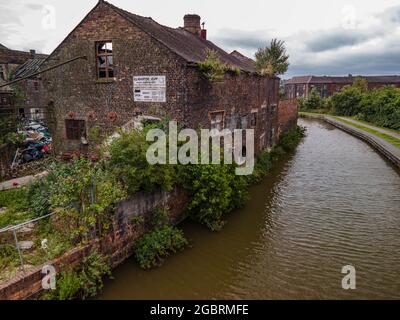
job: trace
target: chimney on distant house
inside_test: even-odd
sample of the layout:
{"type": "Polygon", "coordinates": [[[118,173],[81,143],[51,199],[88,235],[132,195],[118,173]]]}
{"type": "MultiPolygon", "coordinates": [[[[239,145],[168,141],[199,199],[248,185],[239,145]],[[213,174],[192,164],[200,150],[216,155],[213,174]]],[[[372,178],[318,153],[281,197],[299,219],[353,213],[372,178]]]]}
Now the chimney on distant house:
{"type": "Polygon", "coordinates": [[[184,17],[184,29],[190,32],[199,36],[200,36],[201,32],[200,21],[201,19],[199,15],[195,14],[186,14],[184,17]]]}
{"type": "Polygon", "coordinates": [[[31,58],[34,58],[36,54],[36,51],[32,49],[31,48],[30,53],[31,58]]]}
{"type": "Polygon", "coordinates": [[[202,25],[202,28],[200,32],[200,36],[203,40],[207,40],[207,30],[205,28],[205,22],[204,22],[200,25],[202,25]]]}

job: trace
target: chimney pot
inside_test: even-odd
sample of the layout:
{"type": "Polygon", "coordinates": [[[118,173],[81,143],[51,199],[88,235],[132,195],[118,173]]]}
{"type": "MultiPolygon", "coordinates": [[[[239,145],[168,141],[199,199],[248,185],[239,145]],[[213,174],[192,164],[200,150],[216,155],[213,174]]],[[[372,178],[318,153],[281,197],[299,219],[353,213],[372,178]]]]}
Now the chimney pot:
{"type": "Polygon", "coordinates": [[[201,29],[200,25],[200,21],[201,19],[199,15],[195,14],[186,14],[184,17],[184,29],[192,33],[200,36],[201,29]]]}
{"type": "Polygon", "coordinates": [[[200,32],[200,37],[205,40],[207,40],[207,31],[206,29],[202,29],[200,32]]]}

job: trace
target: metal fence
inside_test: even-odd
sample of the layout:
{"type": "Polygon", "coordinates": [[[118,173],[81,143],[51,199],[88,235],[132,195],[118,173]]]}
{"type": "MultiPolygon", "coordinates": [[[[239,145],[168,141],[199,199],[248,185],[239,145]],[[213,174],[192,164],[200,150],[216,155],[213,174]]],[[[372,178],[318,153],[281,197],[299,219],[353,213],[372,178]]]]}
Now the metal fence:
{"type": "Polygon", "coordinates": [[[40,223],[54,215],[56,213],[51,213],[44,216],[20,223],[16,225],[8,226],[0,229],[0,283],[8,280],[14,276],[18,272],[26,273],[28,267],[38,266],[44,264],[49,258],[46,251],[47,245],[46,241],[37,238],[38,228],[40,228],[40,223]]]}

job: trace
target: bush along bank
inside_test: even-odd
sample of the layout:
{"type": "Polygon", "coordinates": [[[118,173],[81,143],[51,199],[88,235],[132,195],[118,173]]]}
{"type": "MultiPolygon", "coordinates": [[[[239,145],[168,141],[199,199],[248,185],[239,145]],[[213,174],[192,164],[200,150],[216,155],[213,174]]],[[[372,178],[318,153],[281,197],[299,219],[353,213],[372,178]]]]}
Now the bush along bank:
{"type": "MultiPolygon", "coordinates": [[[[235,176],[235,165],[150,165],[146,159],[146,151],[151,143],[146,141],[146,127],[142,132],[134,131],[128,134],[121,133],[121,137],[115,140],[110,147],[102,151],[103,157],[96,163],[80,158],[68,163],[57,162],[53,164],[47,177],[12,196],[21,196],[20,207],[5,203],[6,208],[18,216],[17,211],[22,209],[24,217],[39,217],[54,211],[57,214],[42,221],[35,230],[35,248],[30,254],[33,258],[28,262],[33,265],[40,265],[46,261],[59,256],[69,249],[83,245],[94,239],[107,235],[112,228],[115,211],[115,204],[129,195],[138,192],[152,193],[157,190],[171,191],[177,185],[185,189],[190,199],[187,211],[187,216],[216,232],[224,226],[226,214],[236,208],[243,206],[248,198],[248,189],[250,185],[261,181],[270,170],[275,160],[285,153],[294,149],[304,134],[304,130],[298,127],[290,133],[282,135],[279,144],[269,152],[264,150],[256,163],[253,176],[235,176]],[[40,244],[43,239],[48,240],[48,249],[40,248],[40,244]]],[[[151,220],[151,230],[137,241],[133,252],[140,265],[144,268],[150,268],[161,265],[166,257],[183,249],[188,243],[181,230],[171,225],[167,208],[157,208],[151,220]]],[[[57,281],[61,291],[56,290],[49,298],[56,299],[89,298],[101,288],[102,283],[97,276],[87,276],[87,268],[80,266],[71,270],[67,266],[61,270],[61,276],[57,281]],[[89,288],[82,288],[82,283],[91,279],[89,288]]],[[[133,227],[150,223],[141,217],[137,217],[131,221],[133,227]]],[[[96,261],[100,260],[107,265],[107,256],[102,259],[96,257],[96,261]]],[[[17,266],[17,257],[13,251],[12,258],[17,266]]],[[[7,224],[12,224],[10,213],[7,217],[7,224]]],[[[101,274],[107,274],[105,267],[101,274]]],[[[7,262],[7,269],[11,265],[7,262]]]]}
{"type": "Polygon", "coordinates": [[[319,93],[313,88],[308,99],[299,99],[300,111],[307,112],[324,113],[340,116],[354,117],[355,119],[365,121],[375,125],[395,130],[400,130],[400,89],[392,86],[389,86],[368,90],[368,84],[365,79],[360,78],[356,78],[351,86],[346,86],[339,92],[328,98],[321,98],[319,93]]]}

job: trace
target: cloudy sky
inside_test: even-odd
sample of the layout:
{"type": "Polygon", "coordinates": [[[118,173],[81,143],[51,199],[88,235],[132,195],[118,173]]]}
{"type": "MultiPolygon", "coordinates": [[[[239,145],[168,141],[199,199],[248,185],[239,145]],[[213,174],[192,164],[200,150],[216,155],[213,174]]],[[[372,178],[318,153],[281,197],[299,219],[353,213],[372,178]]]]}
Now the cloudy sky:
{"type": "MultiPolygon", "coordinates": [[[[182,26],[183,15],[187,13],[198,13],[205,22],[209,38],[227,51],[236,49],[251,57],[258,48],[266,45],[274,37],[285,40],[291,63],[290,68],[285,78],[295,75],[316,74],[344,75],[349,74],[400,74],[400,0],[338,0],[332,1],[310,0],[280,0],[276,1],[250,0],[244,1],[228,0],[108,0],[113,4],[132,12],[145,16],[150,16],[160,23],[173,27],[182,26]]],[[[0,43],[10,48],[25,50],[33,48],[40,52],[49,53],[55,48],[97,2],[97,0],[0,0],[0,43]]]]}

